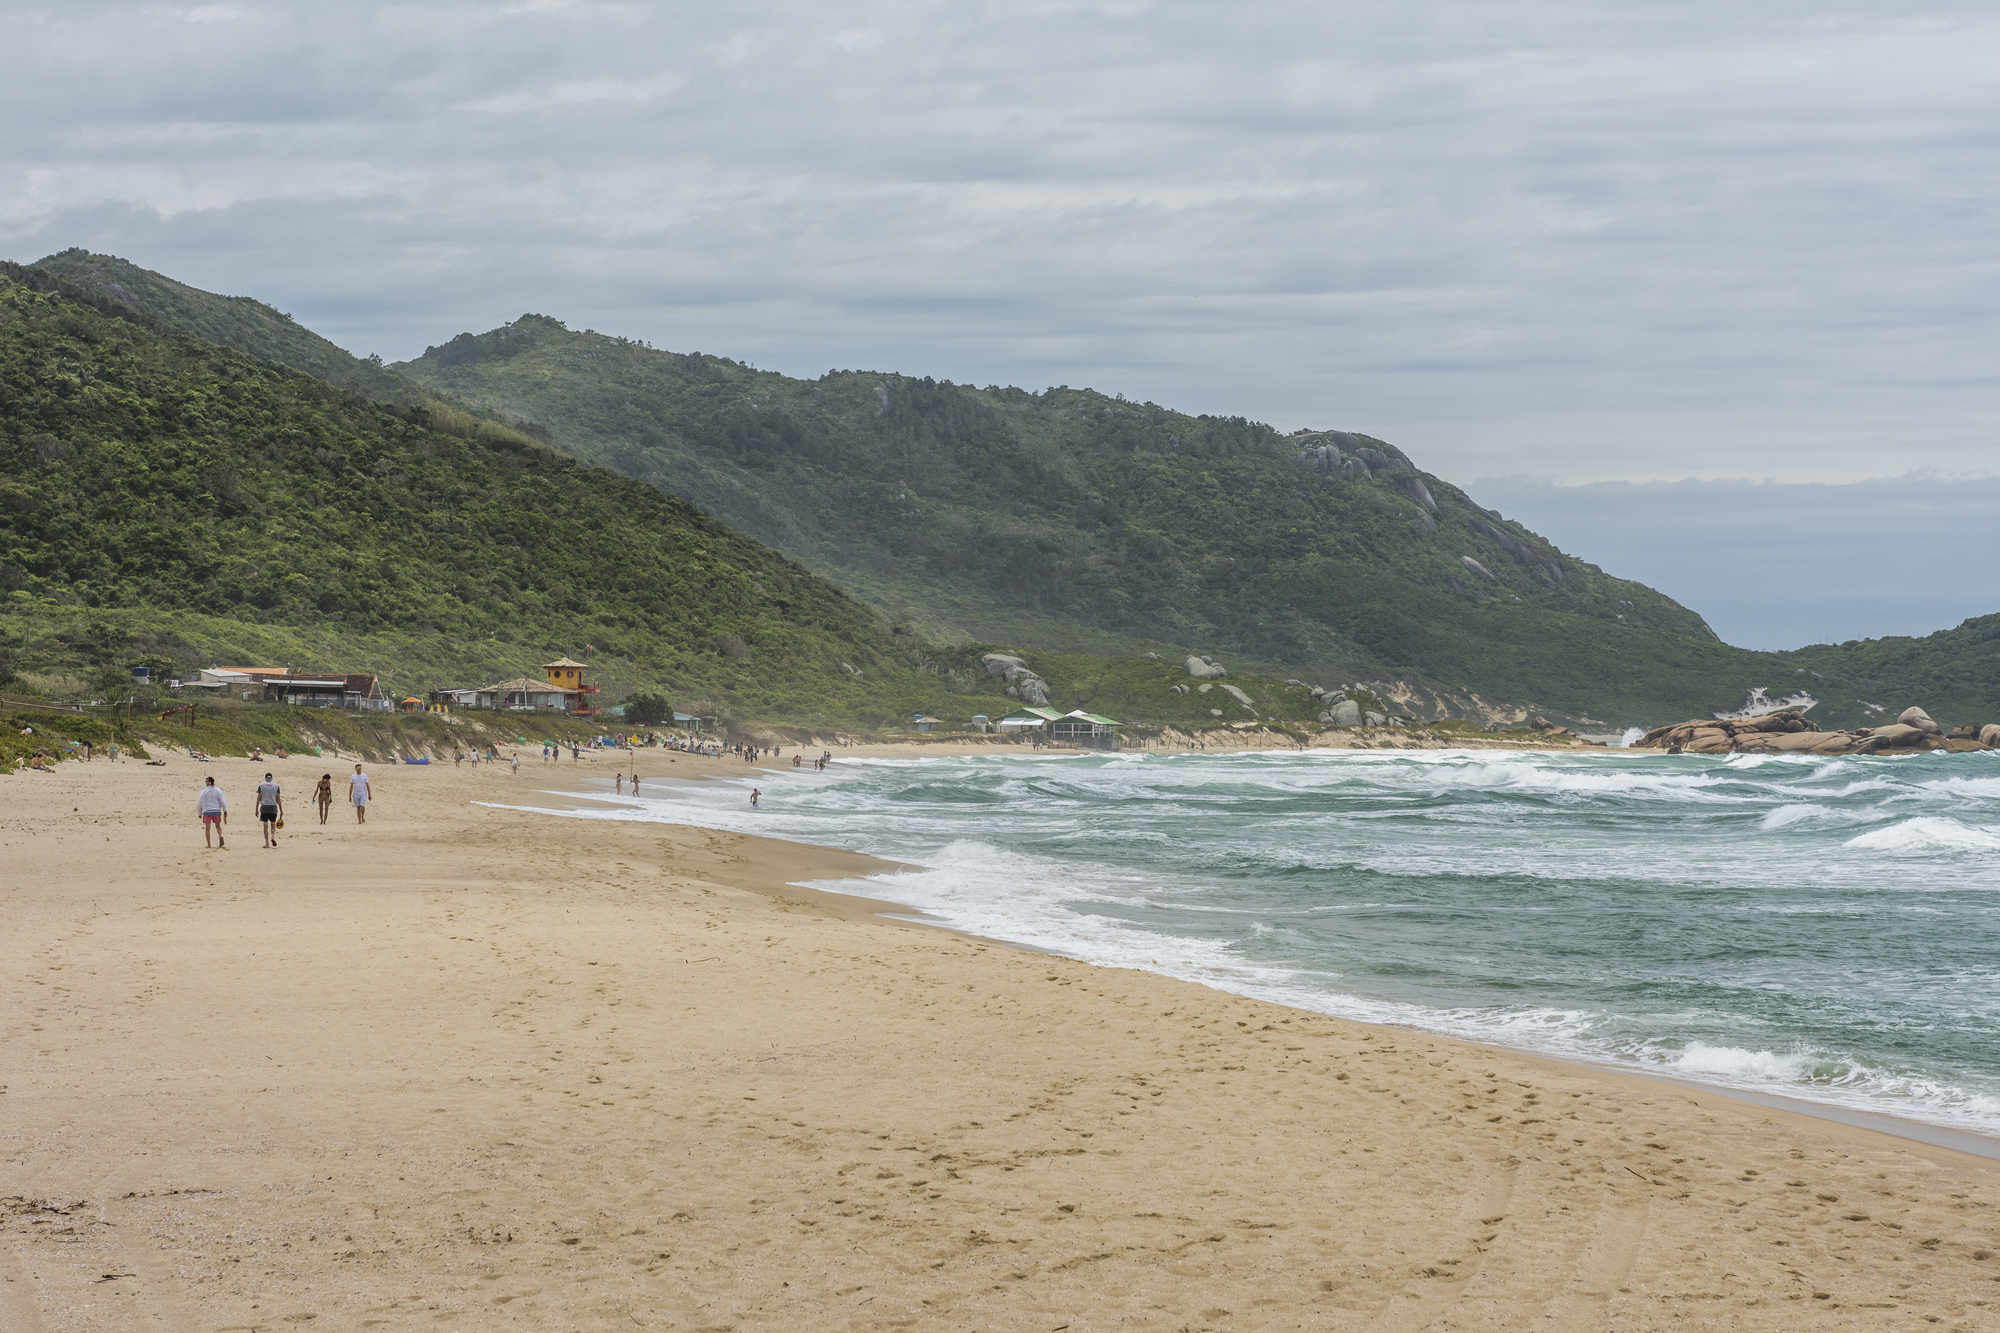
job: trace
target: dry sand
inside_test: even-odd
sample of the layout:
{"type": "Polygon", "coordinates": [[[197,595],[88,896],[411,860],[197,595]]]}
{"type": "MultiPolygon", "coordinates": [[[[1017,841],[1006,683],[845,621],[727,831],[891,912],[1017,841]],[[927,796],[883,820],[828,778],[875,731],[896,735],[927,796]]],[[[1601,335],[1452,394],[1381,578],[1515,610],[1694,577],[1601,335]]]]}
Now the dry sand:
{"type": "MultiPolygon", "coordinates": [[[[193,790],[213,770],[242,811],[263,763],[88,764],[0,779],[6,922],[0,1329],[18,1330],[476,1329],[1293,1329],[1995,1328],[2000,1289],[1999,1163],[1709,1095],[1281,1009],[1141,973],[1101,969],[872,917],[865,902],[786,888],[785,881],[868,872],[860,856],[701,830],[566,820],[470,804],[555,784],[530,753],[521,770],[383,767],[366,828],[341,804],[321,829],[305,797],[326,762],[280,761],[292,809],[277,851],[240,815],[227,852],[202,849],[193,790]]],[[[651,777],[743,771],[738,762],[640,758],[651,777]]],[[[616,758],[560,768],[606,778],[616,758]]]]}

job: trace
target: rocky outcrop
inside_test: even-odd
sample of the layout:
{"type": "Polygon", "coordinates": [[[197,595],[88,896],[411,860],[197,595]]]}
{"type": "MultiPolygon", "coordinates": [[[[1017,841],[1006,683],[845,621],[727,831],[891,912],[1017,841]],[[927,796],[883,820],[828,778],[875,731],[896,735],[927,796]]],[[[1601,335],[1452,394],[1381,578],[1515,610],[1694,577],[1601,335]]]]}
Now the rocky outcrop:
{"type": "Polygon", "coordinates": [[[1189,675],[1201,679],[1215,679],[1227,675],[1226,669],[1209,657],[1190,656],[1186,660],[1185,666],[1189,675]]]}
{"type": "Polygon", "coordinates": [[[1048,684],[1019,657],[1001,654],[986,654],[981,658],[982,664],[991,676],[1005,680],[1009,688],[1007,692],[1031,706],[1046,707],[1051,702],[1048,684]]]}
{"type": "Polygon", "coordinates": [[[1461,556],[1461,562],[1470,570],[1489,581],[1497,581],[1494,575],[1482,564],[1471,556],[1461,556]]]}
{"type": "MultiPolygon", "coordinates": [[[[1896,723],[1850,731],[1822,731],[1797,710],[1788,709],[1753,717],[1701,719],[1653,729],[1634,744],[1634,748],[1654,748],[1695,753],[1770,753],[1861,754],[1947,747],[1941,728],[1919,707],[1906,708],[1896,723]]],[[[1977,743],[2000,747],[2000,725],[1981,728],[1977,743]]]]}
{"type": "Polygon", "coordinates": [[[1225,683],[1219,687],[1237,699],[1243,706],[1254,714],[1256,710],[1249,695],[1239,687],[1225,683]]]}
{"type": "Polygon", "coordinates": [[[1565,738],[1574,742],[1590,746],[1605,747],[1605,742],[1588,739],[1573,729],[1539,716],[1530,723],[1531,728],[1556,738],[1565,738]]]}
{"type": "Polygon", "coordinates": [[[1988,724],[1981,728],[1977,738],[1979,743],[1985,746],[1993,748],[2000,748],[2000,724],[1988,724]]]}
{"type": "Polygon", "coordinates": [[[1319,722],[1329,725],[1349,727],[1363,725],[1363,711],[1357,702],[1343,698],[1334,702],[1330,708],[1319,716],[1319,722]]]}

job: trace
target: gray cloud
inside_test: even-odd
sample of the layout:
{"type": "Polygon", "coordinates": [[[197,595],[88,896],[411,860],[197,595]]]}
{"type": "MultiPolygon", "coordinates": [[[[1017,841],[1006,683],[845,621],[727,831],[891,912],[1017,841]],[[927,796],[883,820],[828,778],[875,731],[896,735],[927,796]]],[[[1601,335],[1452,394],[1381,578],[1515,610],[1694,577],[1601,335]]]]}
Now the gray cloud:
{"type": "Polygon", "coordinates": [[[979,382],[1088,384],[1199,411],[1362,430],[1394,440],[1447,477],[1531,473],[1571,482],[1742,476],[1838,481],[1923,469],[1992,472],[1995,410],[1998,15],[1971,2],[1850,6],[1487,0],[1426,4],[525,4],[10,5],[10,78],[0,90],[0,249],[24,259],[73,243],[121,254],[201,286],[267,298],[351,348],[396,358],[531,309],[676,348],[718,351],[800,374],[859,365],[979,382]]]}

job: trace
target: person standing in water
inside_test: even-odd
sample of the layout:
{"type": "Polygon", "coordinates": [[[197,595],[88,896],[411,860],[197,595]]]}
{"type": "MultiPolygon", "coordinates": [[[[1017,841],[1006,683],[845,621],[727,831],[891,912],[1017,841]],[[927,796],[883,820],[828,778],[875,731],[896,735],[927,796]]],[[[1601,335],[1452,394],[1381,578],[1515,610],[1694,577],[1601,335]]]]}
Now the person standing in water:
{"type": "Polygon", "coordinates": [[[365,824],[366,811],[370,798],[370,782],[361,765],[357,763],[354,768],[354,774],[349,778],[350,790],[350,799],[356,810],[358,824],[365,824]]]}
{"type": "Polygon", "coordinates": [[[750,802],[754,808],[758,806],[761,795],[761,791],[757,788],[753,788],[750,797],[750,802]]]}
{"type": "Polygon", "coordinates": [[[207,778],[204,786],[198,793],[196,810],[203,827],[205,847],[210,845],[211,830],[214,837],[214,845],[226,849],[224,830],[228,808],[225,794],[215,783],[213,776],[207,778]]]}
{"type": "Polygon", "coordinates": [[[277,844],[275,824],[282,818],[283,811],[280,785],[275,782],[273,774],[268,771],[257,788],[257,799],[260,821],[264,838],[264,845],[268,848],[274,848],[277,844]]]}
{"type": "Polygon", "coordinates": [[[314,796],[318,807],[320,824],[325,825],[328,821],[333,795],[332,775],[328,773],[322,776],[315,790],[314,796]]]}

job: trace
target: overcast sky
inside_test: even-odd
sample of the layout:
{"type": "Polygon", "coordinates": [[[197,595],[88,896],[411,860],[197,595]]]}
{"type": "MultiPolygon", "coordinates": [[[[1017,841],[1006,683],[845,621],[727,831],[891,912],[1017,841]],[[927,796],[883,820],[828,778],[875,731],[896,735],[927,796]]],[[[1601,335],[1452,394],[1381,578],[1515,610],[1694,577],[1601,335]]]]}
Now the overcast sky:
{"type": "MultiPolygon", "coordinates": [[[[1534,478],[1558,544],[1712,611],[1714,583],[1639,574],[1620,552],[1673,544],[1635,492],[1590,484],[1737,478],[1779,481],[1807,546],[1806,579],[1902,539],[1899,529],[1839,531],[1861,490],[1825,484],[1935,473],[1936,521],[1976,528],[1913,578],[1999,559],[2000,514],[1959,480],[1998,473],[2000,10],[1990,4],[1556,0],[1257,3],[274,4],[126,5],[0,1],[10,55],[0,98],[0,253],[25,261],[74,244],[121,255],[201,287],[266,299],[351,349],[396,359],[531,310],[677,349],[714,351],[799,375],[855,366],[976,382],[1088,385],[1182,408],[1377,434],[1479,494],[1480,478],[1534,478]],[[1629,516],[1585,542],[1558,522],[1621,509],[1629,516]]],[[[1822,637],[1900,632],[1858,601],[1822,637]]]]}

